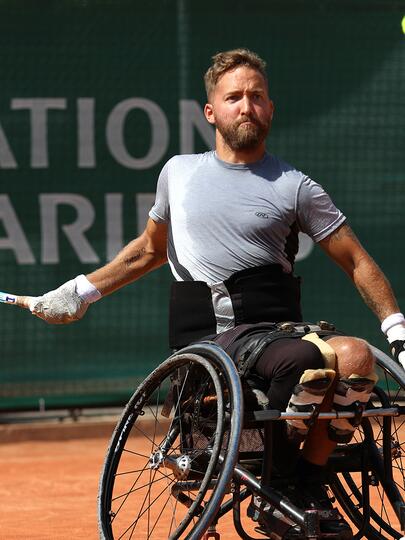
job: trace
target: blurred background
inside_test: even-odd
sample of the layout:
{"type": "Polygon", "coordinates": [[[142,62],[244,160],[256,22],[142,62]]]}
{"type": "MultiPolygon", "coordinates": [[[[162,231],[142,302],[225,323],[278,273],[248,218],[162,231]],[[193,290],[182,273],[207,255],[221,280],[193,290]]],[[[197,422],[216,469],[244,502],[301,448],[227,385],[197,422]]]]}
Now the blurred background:
{"type": "MultiPolygon", "coordinates": [[[[206,151],[213,144],[213,132],[201,114],[205,101],[202,77],[215,52],[243,46],[255,51],[267,61],[271,95],[276,109],[268,149],[321,183],[348,218],[351,226],[390,279],[403,311],[405,307],[404,259],[405,205],[405,64],[405,1],[329,0],[226,0],[141,2],[137,0],[0,0],[0,290],[20,294],[40,295],[80,273],[88,273],[114,256],[120,248],[143,229],[162,165],[174,154],[206,151]]],[[[166,267],[91,307],[82,322],[64,327],[48,326],[25,311],[6,306],[0,308],[0,410],[20,410],[119,405],[125,402],[139,381],[167,356],[167,308],[170,273],[166,267]]],[[[365,338],[386,351],[378,323],[344,274],[316,247],[304,238],[295,271],[303,277],[303,303],[305,320],[331,320],[342,330],[365,338]]]]}

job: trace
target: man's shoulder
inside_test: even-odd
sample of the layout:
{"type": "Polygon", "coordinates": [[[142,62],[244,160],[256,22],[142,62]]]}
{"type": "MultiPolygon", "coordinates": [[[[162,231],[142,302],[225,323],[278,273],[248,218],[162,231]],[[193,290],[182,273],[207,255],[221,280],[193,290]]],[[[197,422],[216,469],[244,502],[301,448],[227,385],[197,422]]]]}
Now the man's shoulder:
{"type": "Polygon", "coordinates": [[[300,183],[308,177],[306,175],[294,166],[275,155],[269,153],[269,163],[273,178],[282,180],[285,182],[300,183]]]}
{"type": "Polygon", "coordinates": [[[194,166],[197,164],[209,161],[214,159],[214,151],[208,151],[203,153],[185,154],[181,154],[175,155],[170,158],[167,163],[168,166],[194,166]]]}

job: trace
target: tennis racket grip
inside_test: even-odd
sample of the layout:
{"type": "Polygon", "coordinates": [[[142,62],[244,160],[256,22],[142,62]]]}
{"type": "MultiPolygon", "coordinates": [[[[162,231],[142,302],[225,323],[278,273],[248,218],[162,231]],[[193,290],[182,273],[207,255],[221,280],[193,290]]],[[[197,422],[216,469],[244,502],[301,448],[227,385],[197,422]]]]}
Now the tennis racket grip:
{"type": "Polygon", "coordinates": [[[29,307],[30,301],[32,297],[30,296],[20,296],[13,294],[4,292],[0,292],[0,303],[3,303],[15,305],[23,308],[30,309],[29,307]]]}

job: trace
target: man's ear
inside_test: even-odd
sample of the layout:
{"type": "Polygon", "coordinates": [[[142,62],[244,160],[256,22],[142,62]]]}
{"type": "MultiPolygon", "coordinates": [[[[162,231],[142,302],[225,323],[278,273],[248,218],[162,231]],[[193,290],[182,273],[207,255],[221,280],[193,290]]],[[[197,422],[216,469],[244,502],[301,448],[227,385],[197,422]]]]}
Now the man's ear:
{"type": "Polygon", "coordinates": [[[273,119],[274,109],[274,103],[271,99],[270,102],[270,116],[271,120],[273,119]]]}
{"type": "Polygon", "coordinates": [[[212,104],[208,103],[204,106],[204,114],[207,120],[210,124],[215,124],[215,117],[212,104]]]}

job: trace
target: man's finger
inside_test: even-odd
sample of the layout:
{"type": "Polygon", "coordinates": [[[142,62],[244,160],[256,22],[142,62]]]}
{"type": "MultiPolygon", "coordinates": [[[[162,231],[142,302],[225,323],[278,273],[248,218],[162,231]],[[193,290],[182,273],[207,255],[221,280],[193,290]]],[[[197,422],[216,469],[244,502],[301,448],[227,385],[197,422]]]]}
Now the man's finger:
{"type": "Polygon", "coordinates": [[[18,305],[18,306],[26,309],[30,309],[31,308],[31,304],[35,297],[29,296],[17,296],[16,299],[16,305],[18,305]]]}

